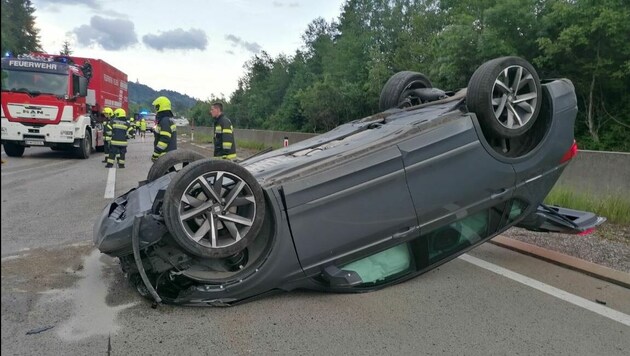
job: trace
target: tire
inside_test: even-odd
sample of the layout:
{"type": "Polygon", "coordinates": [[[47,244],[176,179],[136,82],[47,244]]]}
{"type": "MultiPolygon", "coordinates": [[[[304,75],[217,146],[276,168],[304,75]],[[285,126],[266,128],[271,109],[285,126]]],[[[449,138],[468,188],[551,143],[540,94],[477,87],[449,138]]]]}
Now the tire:
{"type": "Polygon", "coordinates": [[[234,255],[249,246],[256,238],[261,229],[265,214],[265,203],[263,191],[259,184],[249,171],[237,164],[226,160],[204,159],[190,164],[181,170],[173,179],[166,190],[163,211],[165,222],[174,240],[186,251],[197,256],[207,258],[222,258],[234,255]]]}
{"type": "Polygon", "coordinates": [[[473,74],[468,84],[466,102],[469,111],[475,113],[485,133],[494,138],[512,138],[522,135],[532,127],[539,114],[542,101],[542,88],[538,74],[530,63],[520,57],[501,57],[482,64],[473,74]]]}
{"type": "Polygon", "coordinates": [[[420,99],[413,93],[413,89],[432,88],[432,83],[426,76],[420,73],[408,71],[402,71],[393,75],[385,84],[381,92],[379,102],[379,109],[382,111],[392,108],[401,107],[408,107],[418,105],[422,103],[420,99]]]}
{"type": "Polygon", "coordinates": [[[21,145],[10,142],[6,142],[2,145],[4,145],[4,150],[8,157],[22,157],[25,149],[25,146],[21,146],[21,145]]]}
{"type": "Polygon", "coordinates": [[[76,152],[79,158],[84,159],[90,158],[89,157],[92,150],[92,146],[91,135],[89,131],[85,131],[85,137],[79,141],[79,146],[76,151],[76,152]]]}
{"type": "Polygon", "coordinates": [[[190,150],[185,150],[176,150],[167,152],[156,160],[151,167],[147,175],[147,180],[151,182],[171,172],[179,171],[191,163],[206,158],[200,153],[190,150]]]}

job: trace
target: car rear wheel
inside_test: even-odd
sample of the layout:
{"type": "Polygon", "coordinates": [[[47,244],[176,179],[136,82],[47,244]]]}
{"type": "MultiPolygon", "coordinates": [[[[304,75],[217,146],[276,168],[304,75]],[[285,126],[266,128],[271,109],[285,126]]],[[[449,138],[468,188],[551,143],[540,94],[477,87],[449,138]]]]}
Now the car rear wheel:
{"type": "Polygon", "coordinates": [[[432,84],[428,77],[418,72],[406,71],[401,71],[391,76],[382,89],[379,101],[379,109],[382,111],[392,108],[401,108],[414,106],[422,103],[421,96],[423,92],[417,90],[432,88],[432,84]]]}
{"type": "Polygon", "coordinates": [[[4,150],[8,157],[22,157],[23,153],[24,153],[25,147],[11,142],[6,142],[2,145],[4,145],[4,150]]]}
{"type": "Polygon", "coordinates": [[[147,180],[150,182],[155,180],[171,172],[180,171],[189,164],[195,161],[201,160],[205,158],[202,154],[191,150],[185,150],[176,150],[167,152],[156,160],[151,167],[147,175],[147,180]]]}
{"type": "Polygon", "coordinates": [[[530,63],[520,57],[501,57],[487,62],[480,66],[473,74],[468,84],[466,101],[468,110],[475,113],[485,133],[494,138],[510,138],[520,136],[532,127],[539,114],[542,100],[542,89],[538,74],[530,63]]]}
{"type": "Polygon", "coordinates": [[[175,241],[186,251],[197,256],[209,258],[222,258],[235,255],[247,247],[256,239],[263,223],[265,212],[264,194],[259,184],[249,171],[237,164],[226,160],[204,159],[190,164],[181,170],[173,179],[166,190],[163,211],[165,222],[175,241]]]}

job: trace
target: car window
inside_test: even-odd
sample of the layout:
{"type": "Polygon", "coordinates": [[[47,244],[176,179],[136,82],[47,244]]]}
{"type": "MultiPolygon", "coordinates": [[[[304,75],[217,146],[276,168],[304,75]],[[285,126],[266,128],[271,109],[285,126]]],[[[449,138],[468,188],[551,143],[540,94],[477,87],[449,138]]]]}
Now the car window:
{"type": "Polygon", "coordinates": [[[426,236],[428,243],[429,264],[434,263],[478,242],[488,235],[491,210],[485,210],[467,217],[459,221],[438,229],[426,236]]]}
{"type": "Polygon", "coordinates": [[[411,261],[411,256],[407,243],[392,247],[386,250],[343,266],[341,269],[354,272],[358,274],[364,284],[378,284],[392,279],[392,277],[396,277],[409,271],[412,266],[411,261]]]}
{"type": "Polygon", "coordinates": [[[510,208],[507,223],[509,224],[513,223],[516,219],[520,217],[527,207],[526,203],[520,200],[514,200],[510,208]]]}
{"type": "Polygon", "coordinates": [[[356,273],[361,279],[363,283],[356,287],[368,287],[386,283],[400,277],[423,269],[450,257],[463,250],[481,241],[495,233],[500,225],[501,219],[505,220],[504,212],[506,207],[511,207],[510,216],[516,218],[524,209],[524,204],[519,202],[513,203],[509,202],[499,204],[495,206],[468,216],[462,219],[422,235],[413,240],[341,266],[342,270],[356,273]]]}

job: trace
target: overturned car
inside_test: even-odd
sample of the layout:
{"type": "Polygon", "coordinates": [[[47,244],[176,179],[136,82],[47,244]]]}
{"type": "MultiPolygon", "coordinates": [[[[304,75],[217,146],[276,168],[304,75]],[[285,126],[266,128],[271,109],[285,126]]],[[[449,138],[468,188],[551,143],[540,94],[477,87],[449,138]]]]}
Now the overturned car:
{"type": "Polygon", "coordinates": [[[412,278],[450,260],[515,225],[541,231],[580,233],[601,224],[605,219],[590,213],[548,206],[541,204],[577,150],[573,135],[577,106],[573,84],[565,78],[541,82],[533,66],[519,57],[503,57],[486,62],[476,70],[465,89],[451,92],[433,88],[429,78],[417,72],[398,72],[384,85],[379,104],[383,112],[339,126],[328,133],[238,162],[209,159],[182,149],[163,156],[153,165],[145,182],[106,205],[94,228],[94,242],[103,253],[119,258],[124,273],[142,295],[160,302],[189,305],[231,305],[273,293],[300,288],[325,291],[354,292],[373,290],[412,278]]]}

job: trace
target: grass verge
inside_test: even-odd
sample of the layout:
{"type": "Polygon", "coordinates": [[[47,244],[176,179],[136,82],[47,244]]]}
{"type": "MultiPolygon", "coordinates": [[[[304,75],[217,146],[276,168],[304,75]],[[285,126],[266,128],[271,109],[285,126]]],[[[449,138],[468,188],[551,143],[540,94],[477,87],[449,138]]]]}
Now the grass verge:
{"type": "Polygon", "coordinates": [[[545,204],[556,205],[573,209],[591,211],[599,215],[606,217],[608,221],[617,224],[630,224],[630,200],[619,196],[612,196],[596,197],[589,194],[579,193],[564,187],[554,187],[545,200],[545,204]]]}

